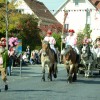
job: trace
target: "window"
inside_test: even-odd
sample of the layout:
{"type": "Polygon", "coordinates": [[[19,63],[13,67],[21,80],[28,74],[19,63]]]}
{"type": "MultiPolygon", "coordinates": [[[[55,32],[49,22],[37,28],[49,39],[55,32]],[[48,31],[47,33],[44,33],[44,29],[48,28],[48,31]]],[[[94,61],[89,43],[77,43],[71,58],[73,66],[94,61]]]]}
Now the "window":
{"type": "Polygon", "coordinates": [[[75,5],[78,5],[78,3],[85,3],[85,0],[73,0],[73,3],[75,3],[75,5]]]}

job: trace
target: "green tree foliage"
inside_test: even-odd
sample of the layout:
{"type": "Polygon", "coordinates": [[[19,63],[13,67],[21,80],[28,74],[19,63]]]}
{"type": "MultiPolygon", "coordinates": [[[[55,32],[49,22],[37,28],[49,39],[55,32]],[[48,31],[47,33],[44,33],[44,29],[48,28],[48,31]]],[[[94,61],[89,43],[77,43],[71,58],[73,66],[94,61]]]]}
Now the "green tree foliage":
{"type": "Polygon", "coordinates": [[[84,36],[83,32],[79,32],[77,35],[77,45],[78,47],[81,46],[83,42],[84,36]]]}
{"type": "Polygon", "coordinates": [[[92,30],[90,29],[90,25],[88,24],[86,24],[84,30],[83,31],[78,33],[77,38],[77,45],[80,46],[82,45],[84,37],[86,37],[90,38],[90,37],[92,30]]]}
{"type": "Polygon", "coordinates": [[[59,49],[60,51],[61,47],[61,34],[59,33],[53,33],[53,37],[55,38],[56,42],[56,43],[55,47],[59,49]]]}
{"type": "Polygon", "coordinates": [[[39,49],[41,45],[41,39],[39,33],[40,29],[39,31],[38,24],[38,19],[37,19],[32,15],[23,15],[23,17],[21,17],[17,27],[18,31],[19,29],[18,37],[22,39],[23,47],[22,46],[23,50],[25,50],[27,45],[30,45],[31,49],[37,49],[35,48],[39,49]]]}
{"type": "Polygon", "coordinates": [[[7,19],[6,15],[8,15],[8,32],[9,30],[8,35],[10,35],[10,33],[14,31],[15,29],[16,31],[16,26],[19,20],[19,19],[22,15],[15,9],[16,5],[14,5],[14,1],[12,0],[13,1],[9,3],[9,1],[6,6],[6,0],[0,0],[0,34],[1,36],[5,36],[6,31],[5,33],[6,29],[6,17],[7,19]],[[5,8],[8,7],[8,10],[5,8]]]}
{"type": "Polygon", "coordinates": [[[89,39],[92,31],[90,28],[90,24],[86,24],[84,30],[83,31],[84,35],[88,37],[89,39]]]}

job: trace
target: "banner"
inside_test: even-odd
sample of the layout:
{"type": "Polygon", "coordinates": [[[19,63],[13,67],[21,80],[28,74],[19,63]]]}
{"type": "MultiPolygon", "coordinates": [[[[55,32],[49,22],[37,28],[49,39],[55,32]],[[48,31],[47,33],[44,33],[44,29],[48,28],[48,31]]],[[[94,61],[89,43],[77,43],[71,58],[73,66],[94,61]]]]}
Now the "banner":
{"type": "Polygon", "coordinates": [[[22,40],[20,38],[18,41],[18,45],[16,46],[16,50],[18,53],[22,53],[22,40]]]}

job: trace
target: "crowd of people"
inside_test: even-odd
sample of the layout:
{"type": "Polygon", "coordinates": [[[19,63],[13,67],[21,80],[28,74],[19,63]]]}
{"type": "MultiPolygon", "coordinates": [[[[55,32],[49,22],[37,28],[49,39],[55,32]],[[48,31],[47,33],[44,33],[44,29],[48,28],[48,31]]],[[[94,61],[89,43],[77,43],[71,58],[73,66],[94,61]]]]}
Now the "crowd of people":
{"type": "MultiPolygon", "coordinates": [[[[7,52],[7,49],[5,48],[6,46],[6,42],[4,38],[1,38],[0,43],[0,68],[2,80],[4,81],[5,85],[5,90],[8,90],[7,78],[7,74],[10,75],[11,75],[11,68],[12,64],[14,61],[15,49],[12,47],[11,46],[7,52]]],[[[41,54],[41,50],[35,50],[31,51],[30,46],[28,46],[27,45],[26,50],[27,51],[23,52],[22,57],[22,64],[24,64],[24,65],[28,63],[33,64],[41,64],[40,56],[41,54]]],[[[72,46],[72,48],[76,51],[77,55],[77,59],[78,57],[77,62],[79,63],[81,58],[80,57],[80,53],[81,53],[78,48],[77,45],[77,35],[73,34],[76,32],[72,29],[71,28],[68,32],[68,36],[67,34],[64,40],[61,41],[65,44],[65,49],[68,45],[72,46]]],[[[92,42],[92,40],[93,39],[91,39],[86,36],[85,36],[83,40],[83,43],[82,44],[86,46],[87,46],[88,53],[89,55],[91,51],[92,51],[96,52],[94,53],[97,54],[97,57],[100,57],[100,37],[99,35],[93,43],[92,42]],[[90,48],[89,43],[91,42],[93,44],[93,48],[91,50],[91,46],[90,48]]],[[[45,35],[44,40],[49,42],[50,46],[51,49],[53,50],[55,54],[56,62],[60,63],[60,50],[59,52],[58,48],[55,47],[56,41],[54,37],[52,35],[52,30],[48,30],[46,36],[45,35]]]]}

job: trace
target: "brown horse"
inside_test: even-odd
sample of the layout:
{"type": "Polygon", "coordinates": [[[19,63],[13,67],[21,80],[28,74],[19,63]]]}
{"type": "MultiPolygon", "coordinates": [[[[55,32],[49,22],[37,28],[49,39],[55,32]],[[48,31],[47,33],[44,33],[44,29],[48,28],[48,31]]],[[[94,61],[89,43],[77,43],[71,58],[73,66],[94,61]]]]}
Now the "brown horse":
{"type": "Polygon", "coordinates": [[[67,71],[67,77],[68,75],[67,79],[68,83],[70,83],[77,80],[77,60],[76,62],[77,58],[77,54],[73,49],[71,46],[68,46],[62,50],[61,53],[63,56],[63,62],[67,71]]]}
{"type": "Polygon", "coordinates": [[[51,82],[52,80],[52,76],[53,74],[54,78],[57,78],[57,65],[55,57],[55,53],[54,52],[50,47],[49,43],[46,41],[42,41],[42,45],[41,58],[42,72],[43,73],[42,80],[45,81],[45,67],[49,68],[48,69],[48,78],[51,82]]]}

